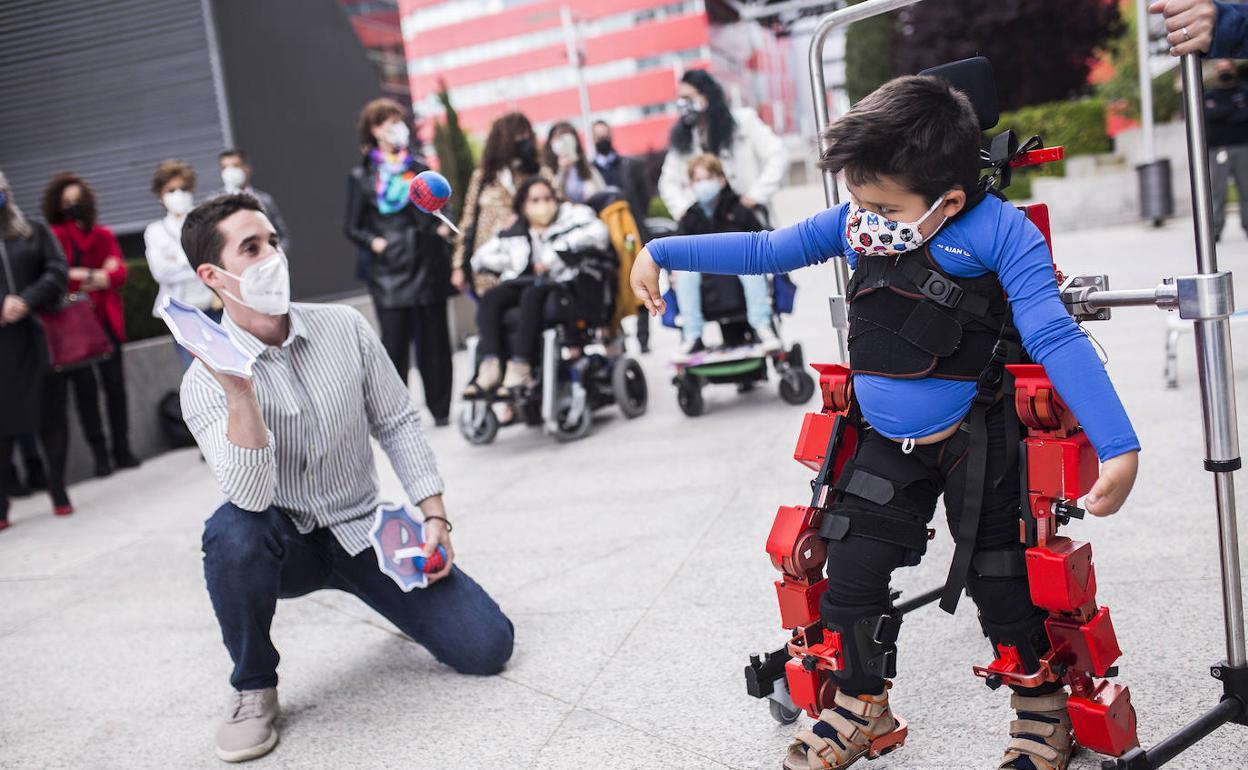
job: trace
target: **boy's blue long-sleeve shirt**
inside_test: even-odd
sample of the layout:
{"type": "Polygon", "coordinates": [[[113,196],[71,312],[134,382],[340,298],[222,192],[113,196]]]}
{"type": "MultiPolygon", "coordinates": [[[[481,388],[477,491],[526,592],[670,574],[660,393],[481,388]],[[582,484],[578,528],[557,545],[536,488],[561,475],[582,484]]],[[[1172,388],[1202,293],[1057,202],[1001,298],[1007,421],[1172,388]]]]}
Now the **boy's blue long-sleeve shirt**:
{"type": "MultiPolygon", "coordinates": [[[[1059,296],[1048,247],[1041,233],[1017,208],[990,195],[971,210],[943,226],[930,242],[932,255],[944,270],[956,277],[973,277],[996,272],[1007,294],[1025,349],[1034,361],[1044,366],[1054,385],[1080,421],[1102,461],[1141,448],[1128,417],[1093,346],[1068,313],[1059,296]]],[[[761,274],[780,273],[820,263],[844,253],[855,268],[858,254],[849,249],[844,236],[848,204],[842,204],[782,230],[663,238],[647,245],[657,264],[670,270],[728,274],[761,274]]],[[[977,385],[973,382],[936,379],[902,380],[869,375],[854,375],[854,389],[865,419],[882,434],[895,439],[928,436],[958,423],[969,411],[977,385]]]]}

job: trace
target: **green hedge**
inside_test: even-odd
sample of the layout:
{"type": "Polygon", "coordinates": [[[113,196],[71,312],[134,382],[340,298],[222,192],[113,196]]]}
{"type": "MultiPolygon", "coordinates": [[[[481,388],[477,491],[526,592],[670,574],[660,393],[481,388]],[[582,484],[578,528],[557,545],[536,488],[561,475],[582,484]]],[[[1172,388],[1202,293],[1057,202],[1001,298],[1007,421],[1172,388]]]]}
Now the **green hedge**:
{"type": "MultiPolygon", "coordinates": [[[[1078,155],[1104,153],[1112,150],[1112,141],[1106,130],[1106,104],[1102,98],[1086,98],[1077,100],[1054,102],[1031,106],[1001,115],[997,130],[1014,129],[1021,143],[1037,133],[1047,147],[1063,145],[1066,157],[1078,155]]],[[[1060,176],[1064,174],[1064,162],[1058,162],[1032,168],[1016,170],[1006,194],[1015,199],[1030,198],[1031,179],[1035,176],[1060,176]]]]}
{"type": "Polygon", "coordinates": [[[127,278],[120,290],[123,302],[127,338],[132,341],[156,337],[169,334],[168,330],[163,321],[152,316],[152,311],[158,291],[158,285],[151,275],[146,259],[126,259],[127,278]]]}

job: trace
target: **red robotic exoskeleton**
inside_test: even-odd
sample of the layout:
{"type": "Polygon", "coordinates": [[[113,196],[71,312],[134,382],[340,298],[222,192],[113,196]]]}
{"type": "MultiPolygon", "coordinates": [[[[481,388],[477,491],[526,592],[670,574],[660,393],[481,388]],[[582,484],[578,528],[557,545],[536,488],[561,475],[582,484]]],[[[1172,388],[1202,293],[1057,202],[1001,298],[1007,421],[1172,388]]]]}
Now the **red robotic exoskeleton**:
{"type": "MultiPolygon", "coordinates": [[[[1095,572],[1090,544],[1059,535],[1058,528],[1085,514],[1076,504],[1098,479],[1098,456],[1040,365],[1008,365],[1015,408],[1026,433],[1020,442],[1019,459],[1022,492],[1020,530],[1032,603],[1050,614],[1044,624],[1051,648],[1041,656],[1039,668],[1029,672],[1020,651],[1010,644],[998,645],[993,662],[972,669],[994,689],[1004,684],[1028,687],[1060,680],[1071,688],[1068,709],[1076,742],[1099,753],[1118,756],[1138,744],[1135,714],[1127,687],[1106,680],[1116,674],[1114,665],[1120,654],[1108,608],[1097,604],[1095,572]]],[[[829,673],[841,668],[841,634],[826,629],[820,620],[819,603],[827,584],[824,574],[826,547],[818,532],[842,467],[854,456],[858,438],[850,368],[837,364],[812,364],[818,373],[823,408],[805,416],[794,454],[795,460],[816,472],[809,506],[781,506],[768,536],[766,551],[782,577],[775,582],[782,626],[793,633],[786,647],[764,656],[753,656],[746,669],[747,689],[753,697],[770,698],[772,713],[781,722],[791,722],[804,710],[813,718],[832,705],[837,686],[829,673]]],[[[896,640],[901,613],[935,599],[940,589],[896,606],[897,614],[881,616],[869,636],[883,645],[896,640]]],[[[1061,160],[1062,148],[1042,148],[1035,139],[1009,155],[1010,168],[1061,160]]],[[[874,741],[867,756],[878,756],[904,744],[907,728],[901,719],[896,730],[874,741]]],[[[1047,206],[1035,204],[1023,209],[1051,246],[1047,206]]]]}

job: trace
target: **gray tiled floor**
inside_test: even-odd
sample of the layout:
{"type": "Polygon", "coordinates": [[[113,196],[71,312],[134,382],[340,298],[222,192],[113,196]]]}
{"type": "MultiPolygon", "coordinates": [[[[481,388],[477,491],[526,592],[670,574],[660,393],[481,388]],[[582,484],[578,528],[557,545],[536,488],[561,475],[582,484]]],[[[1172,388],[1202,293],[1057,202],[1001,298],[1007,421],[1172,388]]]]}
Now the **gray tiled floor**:
{"type": "MultiPolygon", "coordinates": [[[[772,723],[763,705],[744,694],[740,671],[748,654],[780,642],[770,566],[761,549],[776,505],[803,502],[809,473],[789,459],[803,410],[782,405],[770,387],[742,397],[725,388],[708,391],[709,414],[691,421],[678,412],[664,362],[676,335],[659,329],[655,353],[644,359],[652,391],[651,411],[637,422],[606,414],[588,439],[562,446],[532,431],[510,429],[490,448],[473,448],[449,429],[432,434],[446,477],[460,563],[494,593],[518,626],[517,648],[506,674],[489,680],[451,674],[349,595],[325,593],[281,603],[272,631],[282,654],[283,735],[278,749],[256,767],[360,767],[394,763],[449,769],[773,768],[794,729],[772,723]]],[[[75,487],[76,516],[54,520],[41,497],[17,502],[13,528],[0,538],[0,768],[214,768],[210,729],[227,692],[228,663],[202,584],[197,543],[202,522],[218,500],[212,478],[192,450],[149,461],[141,470],[75,487]]],[[[1122,681],[1131,686],[1144,742],[1153,742],[1215,700],[1217,687],[1204,670],[1224,653],[1210,484],[1200,467],[1201,436],[1190,337],[1182,343],[1182,389],[1168,392],[1161,385],[1163,317],[1156,311],[1136,310],[1090,329],[1110,353],[1110,367],[1145,444],[1140,481],[1128,509],[1112,520],[1079,522],[1070,532],[1095,542],[1102,600],[1112,607],[1123,649],[1122,681]]],[[[930,770],[995,767],[1008,717],[1004,694],[986,691],[968,672],[987,653],[968,602],[951,618],[927,607],[905,622],[895,703],[913,726],[908,746],[873,766],[930,770]]],[[[1106,269],[1119,287],[1144,286],[1193,264],[1187,220],[1157,231],[1132,226],[1057,237],[1058,261],[1066,271],[1106,269]]],[[[799,312],[785,334],[804,343],[810,360],[829,360],[833,346],[823,300],[832,285],[828,269],[799,272],[799,312]]],[[[1170,766],[1177,768],[1241,767],[1248,752],[1248,729],[1227,727],[1170,766]]],[[[943,532],[923,565],[898,573],[895,586],[911,590],[933,586],[945,572],[950,546],[943,532]]],[[[1248,241],[1231,232],[1221,258],[1232,269],[1248,256],[1248,241]]],[[[383,465],[384,489],[397,493],[394,477],[383,465]]],[[[1096,767],[1086,755],[1074,767],[1096,767]]]]}

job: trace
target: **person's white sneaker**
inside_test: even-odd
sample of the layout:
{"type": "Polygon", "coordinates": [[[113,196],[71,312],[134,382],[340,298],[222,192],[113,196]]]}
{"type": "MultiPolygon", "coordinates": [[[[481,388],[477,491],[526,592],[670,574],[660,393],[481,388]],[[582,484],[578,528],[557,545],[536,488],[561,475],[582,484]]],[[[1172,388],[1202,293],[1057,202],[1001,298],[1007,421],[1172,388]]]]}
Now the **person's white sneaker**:
{"type": "Polygon", "coordinates": [[[780,339],[770,327],[754,328],[754,333],[762,350],[768,353],[777,352],[783,348],[783,344],[780,339]]]}
{"type": "Polygon", "coordinates": [[[258,690],[236,691],[233,695],[224,719],[217,732],[215,750],[219,759],[233,763],[257,758],[271,752],[278,740],[278,732],[274,724],[280,712],[276,688],[266,688],[258,690]]]}

